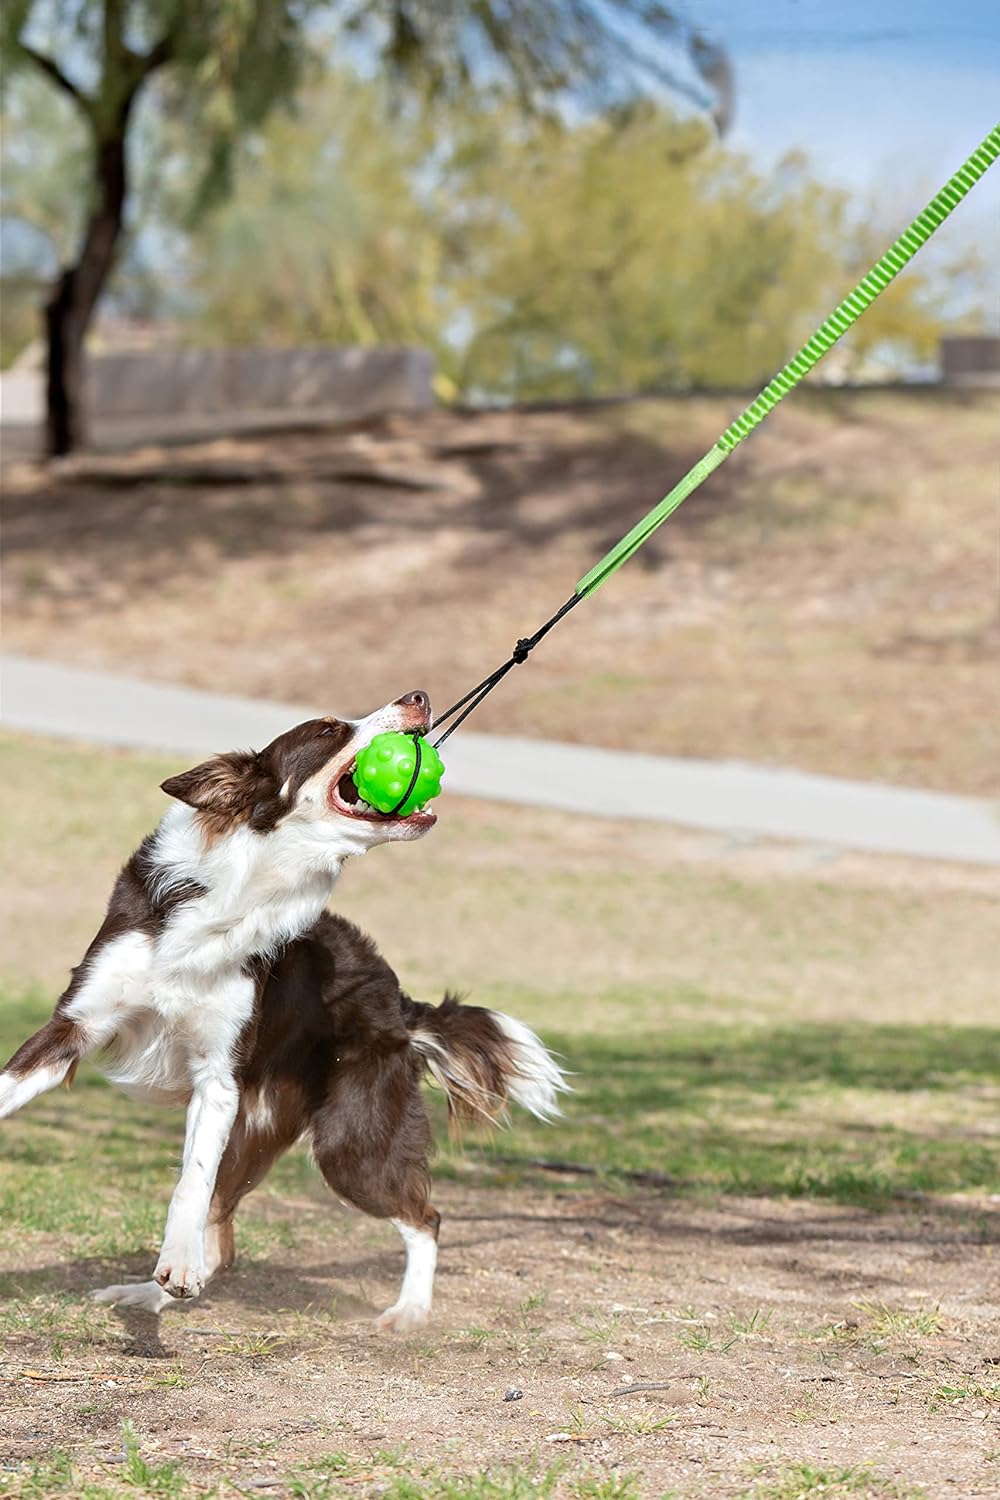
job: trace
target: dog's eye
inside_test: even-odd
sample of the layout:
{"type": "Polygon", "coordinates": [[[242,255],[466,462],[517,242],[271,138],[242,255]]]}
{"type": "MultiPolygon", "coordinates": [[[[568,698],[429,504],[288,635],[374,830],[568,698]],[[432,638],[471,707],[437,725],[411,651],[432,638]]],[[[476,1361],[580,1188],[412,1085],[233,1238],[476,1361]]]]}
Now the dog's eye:
{"type": "Polygon", "coordinates": [[[338,724],[326,724],[319,732],[320,736],[331,736],[338,732],[341,726],[338,724]]]}

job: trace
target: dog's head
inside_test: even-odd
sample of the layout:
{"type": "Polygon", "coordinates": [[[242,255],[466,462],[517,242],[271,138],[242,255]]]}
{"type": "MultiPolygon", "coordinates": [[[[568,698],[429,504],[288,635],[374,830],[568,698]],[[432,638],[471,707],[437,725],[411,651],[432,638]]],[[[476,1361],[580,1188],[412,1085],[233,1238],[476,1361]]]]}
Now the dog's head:
{"type": "Polygon", "coordinates": [[[360,804],[353,776],[357,755],[379,734],[388,731],[408,733],[427,732],[432,721],[430,701],[426,694],[415,690],[360,720],[316,719],[304,722],[279,736],[260,752],[242,751],[219,755],[162,783],[163,791],[194,808],[207,840],[212,842],[243,826],[263,835],[290,824],[305,825],[328,842],[332,855],[354,854],[391,840],[410,840],[421,837],[437,822],[433,812],[413,812],[405,817],[383,814],[360,804]]]}

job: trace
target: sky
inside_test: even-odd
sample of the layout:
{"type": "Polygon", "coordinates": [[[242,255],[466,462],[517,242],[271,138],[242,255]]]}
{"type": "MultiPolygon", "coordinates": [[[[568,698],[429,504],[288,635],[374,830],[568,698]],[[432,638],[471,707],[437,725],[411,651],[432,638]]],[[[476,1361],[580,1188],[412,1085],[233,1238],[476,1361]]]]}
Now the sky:
{"type": "MultiPolygon", "coordinates": [[[[1000,0],[671,0],[688,24],[724,43],[735,70],[735,118],[726,144],[747,152],[764,171],[790,149],[804,149],[818,177],[876,202],[879,225],[903,228],[1000,118],[1000,0]]],[[[922,256],[939,262],[974,243],[995,270],[994,323],[1000,310],[1000,163],[965,199],[922,256]]],[[[610,12],[618,0],[606,0],[610,12]]]]}
{"type": "MultiPolygon", "coordinates": [[[[1000,119],[1000,0],[756,0],[679,0],[685,19],[722,40],[729,50],[736,72],[736,111],[729,144],[751,153],[762,167],[796,146],[805,150],[822,178],[866,194],[874,191],[886,211],[908,221],[1000,119]]],[[[962,235],[988,236],[1000,258],[1000,178],[986,178],[954,216],[962,235]]]]}

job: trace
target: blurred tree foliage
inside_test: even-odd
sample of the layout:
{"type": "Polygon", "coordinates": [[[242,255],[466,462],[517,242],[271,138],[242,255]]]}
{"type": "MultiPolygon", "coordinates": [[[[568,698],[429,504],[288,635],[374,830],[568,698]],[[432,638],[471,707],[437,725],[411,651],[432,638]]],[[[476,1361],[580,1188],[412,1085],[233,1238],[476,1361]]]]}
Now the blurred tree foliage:
{"type": "Polygon", "coordinates": [[[532,0],[529,5],[503,0],[168,0],[7,0],[0,15],[4,71],[28,71],[71,102],[88,163],[80,197],[65,200],[66,219],[81,224],[46,304],[49,451],[67,453],[85,437],[82,350],[88,327],[120,254],[130,201],[136,107],[155,79],[164,138],[153,150],[167,150],[170,130],[180,133],[184,158],[199,165],[192,205],[197,212],[225,195],[235,146],[298,92],[306,61],[316,53],[321,19],[334,28],[335,44],[380,65],[401,98],[450,104],[486,90],[514,99],[522,113],[541,113],[572,97],[577,106],[615,103],[667,85],[693,95],[721,121],[727,113],[730,90],[726,55],[658,0],[532,0]]]}
{"type": "Polygon", "coordinates": [[[191,243],[191,283],[198,308],[191,335],[203,341],[230,343],[394,343],[437,344],[446,267],[446,245],[434,212],[435,193],[418,185],[434,154],[434,138],[426,117],[412,113],[389,129],[383,89],[343,73],[310,90],[294,115],[277,115],[265,132],[243,143],[236,164],[236,189],[230,200],[202,222],[191,243]]]}
{"type": "Polygon", "coordinates": [[[307,0],[208,0],[194,5],[171,0],[6,0],[0,30],[5,71],[26,72],[58,92],[75,110],[75,139],[82,143],[87,165],[80,192],[64,200],[63,215],[68,225],[78,225],[71,251],[63,256],[46,305],[48,442],[51,453],[68,453],[86,437],[82,354],[85,334],[120,253],[130,192],[130,142],[137,104],[153,77],[166,76],[172,110],[197,132],[204,163],[200,186],[206,201],[224,182],[231,149],[243,131],[260,125],[277,102],[294,93],[304,54],[302,32],[307,0]]]}
{"type": "Polygon", "coordinates": [[[86,156],[83,142],[75,135],[72,103],[39,78],[28,73],[13,86],[6,79],[0,102],[0,213],[3,227],[0,291],[0,366],[5,368],[41,331],[39,312],[47,286],[71,251],[80,230],[86,178],[86,156]]]}
{"type": "MultiPolygon", "coordinates": [[[[891,227],[862,221],[848,196],[818,184],[798,156],[767,175],[719,143],[702,120],[680,120],[665,107],[636,102],[575,123],[527,118],[507,100],[462,101],[437,116],[433,134],[415,117],[388,127],[379,85],[334,75],[312,85],[297,118],[277,120],[241,150],[233,199],[197,234],[194,281],[202,306],[195,336],[224,342],[415,342],[433,347],[448,393],[524,399],[756,384],[772,373],[885,247],[891,227]]],[[[874,353],[924,357],[932,353],[942,326],[941,289],[916,267],[887,291],[850,337],[850,358],[856,365],[874,353]]]]}
{"type": "MultiPolygon", "coordinates": [[[[70,263],[83,232],[89,201],[90,143],[67,96],[50,88],[35,71],[22,71],[5,81],[0,107],[0,368],[6,369],[44,331],[39,313],[63,267],[70,263]]],[[[173,127],[140,110],[133,124],[129,203],[118,259],[109,285],[115,312],[153,318],[171,292],[171,258],[182,254],[186,241],[181,230],[192,190],[189,168],[184,174],[183,191],[169,169],[177,163],[154,148],[173,127]],[[160,252],[154,265],[139,230],[149,225],[160,252]]]]}

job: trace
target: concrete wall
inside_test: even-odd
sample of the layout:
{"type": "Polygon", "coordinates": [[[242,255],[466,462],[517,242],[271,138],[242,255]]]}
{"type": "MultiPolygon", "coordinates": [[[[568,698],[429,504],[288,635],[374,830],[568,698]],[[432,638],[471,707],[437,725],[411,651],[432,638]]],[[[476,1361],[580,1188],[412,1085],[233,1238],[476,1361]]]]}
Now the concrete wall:
{"type": "Polygon", "coordinates": [[[93,418],[100,421],[144,415],[249,413],[263,411],[311,412],[335,410],[346,417],[393,409],[421,407],[431,403],[432,362],[427,352],[402,348],[314,348],[253,348],[205,349],[196,348],[104,354],[90,361],[90,405],[93,418]]]}
{"type": "Polygon", "coordinates": [[[943,382],[953,385],[978,386],[1000,386],[1000,337],[989,335],[956,335],[942,338],[940,349],[940,363],[943,382]]]}
{"type": "MultiPolygon", "coordinates": [[[[88,399],[93,447],[121,448],[139,442],[178,441],[296,423],[350,420],[394,410],[422,410],[434,405],[432,356],[421,349],[372,347],[318,347],[281,349],[255,348],[217,349],[179,348],[98,354],[88,359],[88,399]]],[[[0,376],[0,434],[6,459],[40,453],[44,421],[44,374],[39,368],[15,368],[0,376]]]]}

